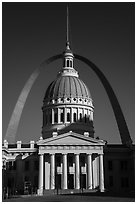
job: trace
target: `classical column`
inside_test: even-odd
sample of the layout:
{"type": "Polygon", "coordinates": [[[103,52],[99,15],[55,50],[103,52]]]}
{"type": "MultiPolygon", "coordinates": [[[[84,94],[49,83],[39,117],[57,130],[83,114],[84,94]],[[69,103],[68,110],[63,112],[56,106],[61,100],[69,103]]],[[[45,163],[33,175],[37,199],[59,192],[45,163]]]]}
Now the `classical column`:
{"type": "Polygon", "coordinates": [[[43,194],[43,180],[44,174],[43,176],[44,170],[44,154],[40,154],[39,159],[39,185],[38,194],[41,195],[43,194]]]}
{"type": "Polygon", "coordinates": [[[75,154],[75,187],[76,189],[80,189],[80,169],[79,158],[79,154],[75,154]]]}
{"type": "Polygon", "coordinates": [[[52,109],[52,124],[56,123],[54,121],[54,109],[52,109]]]}
{"type": "Polygon", "coordinates": [[[104,192],[104,175],[103,162],[103,154],[100,154],[99,157],[99,187],[101,192],[104,192]]]}
{"type": "Polygon", "coordinates": [[[68,109],[64,108],[64,123],[68,122],[67,121],[67,110],[68,109]]]}
{"type": "Polygon", "coordinates": [[[92,173],[93,175],[92,168],[92,154],[88,154],[87,157],[87,162],[88,160],[87,167],[88,167],[87,171],[88,169],[87,174],[87,179],[88,189],[92,189],[93,182],[92,181],[92,173]]]}
{"type": "Polygon", "coordinates": [[[63,154],[63,189],[67,189],[68,188],[67,183],[67,154],[63,154]]]}
{"type": "Polygon", "coordinates": [[[71,118],[71,123],[73,123],[73,109],[72,107],[70,112],[71,118]]]}
{"type": "Polygon", "coordinates": [[[50,157],[50,187],[51,189],[55,189],[55,154],[51,154],[50,157]]]}

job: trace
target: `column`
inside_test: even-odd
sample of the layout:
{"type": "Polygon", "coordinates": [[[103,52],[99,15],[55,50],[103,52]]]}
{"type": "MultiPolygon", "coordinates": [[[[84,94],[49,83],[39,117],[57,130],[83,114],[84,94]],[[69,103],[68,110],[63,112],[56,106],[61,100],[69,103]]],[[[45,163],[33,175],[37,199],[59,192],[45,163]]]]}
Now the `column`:
{"type": "Polygon", "coordinates": [[[57,109],[58,121],[59,124],[60,122],[60,109],[58,107],[57,109]]]}
{"type": "Polygon", "coordinates": [[[64,108],[64,123],[68,122],[67,121],[67,110],[68,109],[64,108]]]}
{"type": "Polygon", "coordinates": [[[70,113],[71,117],[70,115],[71,119],[71,123],[73,123],[73,109],[72,107],[70,113]]]}
{"type": "Polygon", "coordinates": [[[50,187],[51,189],[55,189],[55,154],[51,154],[50,157],[50,187]]]}
{"type": "Polygon", "coordinates": [[[40,154],[39,161],[39,185],[38,194],[41,195],[43,194],[43,174],[44,170],[43,172],[44,168],[44,154],[40,154]]]}
{"type": "Polygon", "coordinates": [[[88,172],[87,176],[87,179],[88,189],[92,189],[93,182],[92,181],[92,173],[93,175],[92,168],[92,154],[88,154],[87,157],[88,165],[87,163],[88,168],[87,171],[88,169],[87,174],[88,172]]]}
{"type": "Polygon", "coordinates": [[[79,158],[79,154],[76,154],[75,157],[75,187],[76,189],[80,189],[80,169],[79,158]]]}
{"type": "Polygon", "coordinates": [[[68,188],[67,183],[67,154],[63,154],[63,189],[67,189],[68,188]]]}
{"type": "Polygon", "coordinates": [[[103,154],[100,154],[99,157],[99,187],[101,192],[104,192],[104,175],[103,162],[103,154]]]}
{"type": "Polygon", "coordinates": [[[54,109],[52,109],[52,124],[54,124],[54,109]]]}

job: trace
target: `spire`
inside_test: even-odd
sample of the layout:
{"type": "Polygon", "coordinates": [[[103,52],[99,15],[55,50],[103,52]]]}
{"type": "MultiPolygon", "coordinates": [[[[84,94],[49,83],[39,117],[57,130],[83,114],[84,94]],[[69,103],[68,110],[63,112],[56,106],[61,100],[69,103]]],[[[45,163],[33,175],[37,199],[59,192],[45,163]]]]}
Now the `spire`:
{"type": "Polygon", "coordinates": [[[69,44],[70,46],[69,41],[69,13],[68,4],[67,7],[67,26],[66,39],[66,45],[67,49],[70,49],[69,44]]]}

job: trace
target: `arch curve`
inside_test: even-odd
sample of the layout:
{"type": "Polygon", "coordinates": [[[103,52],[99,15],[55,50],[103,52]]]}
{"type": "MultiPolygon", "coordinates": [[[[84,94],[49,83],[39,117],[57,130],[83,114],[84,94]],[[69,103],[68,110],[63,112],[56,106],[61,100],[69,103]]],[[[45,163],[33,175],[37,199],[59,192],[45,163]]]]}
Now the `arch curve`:
{"type": "MultiPolygon", "coordinates": [[[[75,58],[87,64],[96,74],[102,83],[106,91],[108,96],[114,113],[117,123],[121,139],[122,144],[129,146],[131,146],[132,142],[130,135],[124,116],[117,98],[110,84],[104,75],[101,71],[96,65],[86,58],[82,56],[75,54],[74,53],[75,58]]],[[[38,77],[40,73],[41,69],[43,69],[44,65],[47,65],[52,62],[58,59],[62,58],[62,54],[60,54],[49,58],[46,60],[36,69],[34,71],[29,78],[26,83],[20,94],[12,114],[6,133],[5,139],[8,140],[9,143],[14,143],[19,123],[24,106],[30,91],[34,83],[38,77]]]]}

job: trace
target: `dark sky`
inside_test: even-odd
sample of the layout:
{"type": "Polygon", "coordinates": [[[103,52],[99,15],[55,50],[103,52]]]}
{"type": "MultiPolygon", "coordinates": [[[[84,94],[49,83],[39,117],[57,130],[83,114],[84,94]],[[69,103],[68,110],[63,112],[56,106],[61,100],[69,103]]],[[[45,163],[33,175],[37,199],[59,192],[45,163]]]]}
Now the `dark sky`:
{"type": "MultiPolygon", "coordinates": [[[[134,97],[135,88],[134,85],[135,81],[134,58],[134,3],[84,3],[80,2],[78,3],[69,3],[70,23],[70,38],[72,51],[89,59],[98,66],[105,75],[112,86],[122,108],[133,142],[135,133],[134,128],[134,114],[135,110],[134,97]]],[[[63,52],[65,48],[66,30],[66,3],[61,3],[57,2],[53,3],[7,3],[3,3],[2,18],[2,29],[3,51],[2,50],[3,73],[3,138],[5,136],[6,130],[13,110],[20,93],[27,80],[33,71],[40,65],[42,61],[52,56],[63,52]]],[[[108,141],[108,143],[120,143],[120,137],[113,111],[106,93],[101,83],[93,71],[83,63],[75,60],[75,67],[78,72],[80,77],[86,84],[90,90],[95,107],[94,112],[94,118],[95,136],[99,136],[100,138],[108,141]]],[[[24,143],[33,140],[37,141],[41,135],[42,117],[42,111],[41,109],[45,92],[50,82],[56,78],[57,72],[62,68],[62,62],[59,60],[46,67],[42,72],[33,87],[27,100],[20,122],[17,134],[16,140],[22,140],[24,143]]]]}

